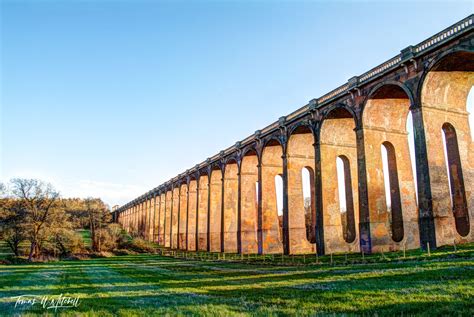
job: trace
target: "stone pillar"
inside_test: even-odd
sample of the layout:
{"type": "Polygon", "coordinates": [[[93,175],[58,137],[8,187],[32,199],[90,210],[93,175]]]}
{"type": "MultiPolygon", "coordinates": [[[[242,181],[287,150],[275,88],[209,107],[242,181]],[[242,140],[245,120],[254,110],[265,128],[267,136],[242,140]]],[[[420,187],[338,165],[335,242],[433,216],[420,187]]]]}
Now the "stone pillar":
{"type": "Polygon", "coordinates": [[[209,221],[210,243],[210,247],[209,251],[214,252],[221,252],[221,231],[222,225],[221,221],[222,211],[222,174],[221,170],[214,170],[211,172],[210,185],[210,197],[209,204],[210,216],[209,221]]]}
{"type": "Polygon", "coordinates": [[[362,123],[359,123],[356,127],[357,155],[359,188],[358,194],[359,204],[359,234],[360,250],[366,253],[371,253],[372,249],[370,231],[370,220],[368,202],[367,177],[365,152],[364,137],[364,132],[362,128],[362,123]]]}
{"type": "Polygon", "coordinates": [[[166,192],[161,192],[160,195],[160,200],[159,221],[159,235],[158,233],[159,239],[159,245],[164,246],[165,246],[165,237],[166,211],[166,192]]]}
{"type": "Polygon", "coordinates": [[[223,199],[224,203],[223,206],[224,211],[223,216],[223,232],[222,236],[224,243],[224,251],[234,253],[238,252],[238,217],[239,191],[238,170],[238,166],[236,162],[231,163],[227,163],[225,169],[223,187],[224,187],[223,194],[223,199]]]}
{"type": "Polygon", "coordinates": [[[240,205],[240,221],[241,253],[246,254],[259,253],[257,233],[259,231],[261,237],[261,205],[260,208],[260,213],[258,212],[259,208],[259,197],[258,193],[262,190],[256,189],[262,185],[258,180],[259,178],[259,162],[258,157],[255,152],[254,155],[245,155],[242,159],[239,176],[240,197],[239,201],[240,205]],[[260,231],[258,224],[260,221],[260,231]]]}
{"type": "Polygon", "coordinates": [[[290,254],[289,231],[289,218],[288,187],[288,162],[287,155],[283,153],[282,157],[283,165],[283,172],[282,176],[283,182],[283,250],[284,254],[290,254]]]}
{"type": "Polygon", "coordinates": [[[238,164],[238,172],[237,174],[238,178],[237,183],[238,181],[237,196],[237,252],[238,254],[242,254],[242,235],[241,230],[242,232],[242,228],[241,197],[241,169],[240,171],[241,164],[238,164]]]}
{"type": "Polygon", "coordinates": [[[198,209],[198,239],[197,237],[198,245],[198,250],[203,251],[208,250],[208,234],[209,236],[208,225],[209,225],[208,220],[209,210],[208,206],[209,196],[209,181],[208,175],[200,175],[199,180],[199,186],[198,209]]]}
{"type": "Polygon", "coordinates": [[[261,158],[259,158],[257,167],[258,171],[257,197],[257,217],[258,215],[257,222],[257,242],[258,254],[263,254],[263,211],[262,190],[263,192],[262,175],[263,175],[261,158]]]}
{"type": "Polygon", "coordinates": [[[188,199],[187,236],[187,250],[193,251],[197,250],[197,231],[198,227],[197,218],[198,195],[197,184],[197,180],[190,180],[189,184],[188,199]]]}
{"type": "Polygon", "coordinates": [[[313,145],[314,146],[315,160],[315,175],[314,173],[315,194],[316,222],[315,230],[316,236],[316,251],[318,255],[325,255],[324,228],[323,203],[322,180],[321,173],[322,169],[321,162],[320,132],[320,124],[319,122],[313,131],[315,141],[313,145]]]}
{"type": "Polygon", "coordinates": [[[164,230],[165,228],[165,233],[164,237],[165,247],[171,247],[171,219],[172,215],[171,211],[172,207],[172,190],[171,188],[166,192],[165,209],[165,225],[164,230]]]}
{"type": "Polygon", "coordinates": [[[423,120],[423,114],[420,105],[413,105],[411,109],[413,124],[416,166],[417,182],[419,226],[420,238],[420,243],[423,249],[426,249],[428,242],[431,248],[436,248],[436,232],[433,214],[433,205],[431,189],[431,185],[429,169],[424,125],[423,120]]]}
{"type": "Polygon", "coordinates": [[[186,248],[186,239],[187,217],[187,203],[188,189],[187,184],[183,184],[180,186],[179,201],[179,222],[178,227],[179,231],[178,236],[178,243],[179,249],[185,250],[186,248]]]}
{"type": "Polygon", "coordinates": [[[173,196],[172,211],[172,243],[171,245],[172,249],[177,249],[178,247],[179,222],[179,203],[180,199],[179,192],[179,188],[177,184],[176,186],[173,190],[172,195],[173,196]]]}

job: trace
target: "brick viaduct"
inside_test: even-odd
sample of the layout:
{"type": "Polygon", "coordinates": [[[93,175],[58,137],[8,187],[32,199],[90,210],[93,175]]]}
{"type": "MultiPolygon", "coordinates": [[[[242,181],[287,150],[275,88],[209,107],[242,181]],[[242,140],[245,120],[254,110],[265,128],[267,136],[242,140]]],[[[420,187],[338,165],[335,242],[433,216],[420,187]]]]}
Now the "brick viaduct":
{"type": "Polygon", "coordinates": [[[265,254],[270,253],[296,254],[300,253],[371,252],[416,248],[474,241],[474,144],[470,132],[467,108],[467,97],[474,83],[474,14],[418,44],[405,48],[397,56],[361,75],[351,78],[348,82],[263,129],[119,208],[114,212],[115,219],[128,231],[173,249],[265,254]],[[410,116],[416,168],[412,167],[408,140],[407,121],[410,116]],[[282,214],[278,213],[275,181],[279,176],[282,184],[282,214]],[[309,174],[310,198],[305,204],[303,197],[303,173],[309,174]],[[337,161],[341,161],[342,171],[338,170],[337,161]]]}

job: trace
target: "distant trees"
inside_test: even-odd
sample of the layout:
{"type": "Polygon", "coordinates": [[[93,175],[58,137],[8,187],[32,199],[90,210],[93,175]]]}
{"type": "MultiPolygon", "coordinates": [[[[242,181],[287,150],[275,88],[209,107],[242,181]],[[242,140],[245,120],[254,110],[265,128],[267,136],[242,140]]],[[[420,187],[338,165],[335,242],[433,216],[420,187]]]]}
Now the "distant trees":
{"type": "Polygon", "coordinates": [[[19,247],[21,242],[26,239],[26,230],[24,223],[24,219],[26,215],[25,209],[22,202],[17,200],[2,198],[0,201],[0,239],[3,239],[7,244],[15,255],[18,256],[19,254],[19,247]]]}
{"type": "Polygon", "coordinates": [[[85,209],[86,213],[89,220],[89,228],[91,233],[92,249],[95,251],[101,251],[101,237],[103,233],[104,233],[102,229],[111,221],[111,215],[106,205],[100,199],[88,198],[84,200],[85,209]]]}
{"type": "Polygon", "coordinates": [[[111,217],[108,206],[98,198],[77,199],[79,198],[61,199],[59,194],[52,185],[36,179],[25,179],[17,178],[11,180],[8,186],[0,183],[0,239],[4,240],[16,256],[20,255],[20,244],[26,242],[29,246],[27,254],[29,262],[43,253],[58,255],[63,255],[73,252],[79,252],[83,245],[82,238],[74,229],[91,229],[92,251],[101,251],[101,246],[104,242],[103,236],[117,229],[108,230],[105,234],[104,228],[111,223],[111,217]]]}

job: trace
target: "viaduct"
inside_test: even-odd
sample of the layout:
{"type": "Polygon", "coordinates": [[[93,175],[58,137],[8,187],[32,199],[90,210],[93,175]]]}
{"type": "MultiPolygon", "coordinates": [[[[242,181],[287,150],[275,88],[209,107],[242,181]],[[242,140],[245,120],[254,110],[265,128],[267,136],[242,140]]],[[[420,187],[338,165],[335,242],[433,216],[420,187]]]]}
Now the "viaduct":
{"type": "Polygon", "coordinates": [[[474,145],[469,126],[466,98],[474,84],[474,14],[466,18],[422,42],[404,49],[394,57],[302,107],[223,151],[117,209],[114,213],[115,220],[128,231],[169,248],[196,251],[269,254],[273,253],[296,254],[316,252],[321,255],[338,252],[372,252],[429,247],[474,241],[474,145]],[[304,185],[309,195],[304,198],[304,185]],[[280,192],[275,185],[282,184],[280,192]]]}

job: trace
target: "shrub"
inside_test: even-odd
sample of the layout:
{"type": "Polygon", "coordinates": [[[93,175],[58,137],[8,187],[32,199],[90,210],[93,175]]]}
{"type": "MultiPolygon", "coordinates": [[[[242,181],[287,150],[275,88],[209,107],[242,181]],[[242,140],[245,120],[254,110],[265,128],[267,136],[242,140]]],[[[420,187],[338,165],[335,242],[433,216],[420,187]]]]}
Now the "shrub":
{"type": "Polygon", "coordinates": [[[52,233],[47,240],[43,243],[42,248],[43,252],[50,255],[54,255],[65,256],[71,254],[84,252],[84,246],[82,236],[74,231],[66,229],[55,229],[52,233]]]}
{"type": "Polygon", "coordinates": [[[128,245],[132,239],[121,227],[120,225],[116,224],[110,224],[106,227],[98,230],[97,235],[99,242],[99,246],[100,251],[112,251],[122,247],[124,245],[128,245]]]}
{"type": "Polygon", "coordinates": [[[154,253],[157,251],[156,250],[151,243],[147,241],[140,238],[135,238],[130,241],[129,241],[124,244],[120,246],[124,249],[126,249],[131,250],[140,253],[154,253]]]}

